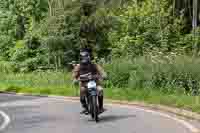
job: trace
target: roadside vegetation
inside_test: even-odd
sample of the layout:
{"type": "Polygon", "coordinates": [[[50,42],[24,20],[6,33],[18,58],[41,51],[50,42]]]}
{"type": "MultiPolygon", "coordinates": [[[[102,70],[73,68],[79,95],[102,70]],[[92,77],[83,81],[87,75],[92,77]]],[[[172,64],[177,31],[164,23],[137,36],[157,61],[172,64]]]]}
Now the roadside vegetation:
{"type": "MultiPolygon", "coordinates": [[[[200,112],[200,97],[198,91],[199,86],[198,81],[200,80],[198,75],[200,75],[199,68],[200,64],[199,59],[191,60],[187,57],[180,56],[180,57],[170,61],[166,58],[156,60],[156,56],[154,59],[146,57],[141,57],[133,61],[131,60],[125,60],[119,59],[111,62],[113,63],[104,64],[104,67],[108,74],[110,78],[106,81],[104,81],[105,91],[105,97],[109,99],[123,100],[132,101],[143,101],[147,103],[165,105],[182,108],[196,112],[200,112]],[[157,61],[162,61],[163,61],[158,63],[157,61]]],[[[45,95],[77,96],[79,95],[78,86],[72,84],[71,73],[66,71],[37,71],[29,73],[1,73],[0,81],[0,90],[12,92],[45,95]]]]}
{"type": "Polygon", "coordinates": [[[93,49],[94,61],[102,65],[108,74],[108,80],[104,82],[106,98],[115,99],[144,101],[150,103],[161,104],[189,109],[200,113],[199,95],[200,85],[200,60],[199,55],[200,51],[200,28],[198,27],[200,20],[198,17],[200,13],[200,2],[194,4],[189,0],[128,0],[126,1],[118,0],[85,1],[81,2],[77,0],[72,1],[62,0],[1,0],[0,7],[0,90],[38,94],[49,94],[71,96],[78,96],[78,87],[72,84],[70,63],[78,58],[80,48],[89,47],[93,49]]]}

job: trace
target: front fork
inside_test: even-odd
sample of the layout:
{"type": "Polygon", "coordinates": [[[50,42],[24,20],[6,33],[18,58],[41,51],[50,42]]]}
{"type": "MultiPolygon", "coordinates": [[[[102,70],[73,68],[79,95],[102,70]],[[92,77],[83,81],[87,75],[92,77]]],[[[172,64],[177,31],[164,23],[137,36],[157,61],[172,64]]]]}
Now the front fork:
{"type": "Polygon", "coordinates": [[[91,109],[93,108],[91,107],[92,105],[92,99],[95,95],[97,103],[96,104],[98,108],[99,106],[99,102],[97,89],[95,88],[91,88],[93,89],[88,89],[87,102],[89,111],[90,111],[91,114],[92,112],[91,113],[92,110],[91,109]]]}

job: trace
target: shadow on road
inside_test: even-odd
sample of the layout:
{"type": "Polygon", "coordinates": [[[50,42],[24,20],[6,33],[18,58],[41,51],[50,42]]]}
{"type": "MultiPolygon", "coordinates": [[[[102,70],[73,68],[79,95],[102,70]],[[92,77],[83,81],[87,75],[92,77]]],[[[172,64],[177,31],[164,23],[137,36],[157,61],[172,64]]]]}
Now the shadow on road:
{"type": "Polygon", "coordinates": [[[136,115],[108,115],[106,116],[101,116],[100,118],[100,122],[104,123],[105,122],[113,122],[119,120],[127,119],[132,118],[134,117],[135,119],[136,115]]]}

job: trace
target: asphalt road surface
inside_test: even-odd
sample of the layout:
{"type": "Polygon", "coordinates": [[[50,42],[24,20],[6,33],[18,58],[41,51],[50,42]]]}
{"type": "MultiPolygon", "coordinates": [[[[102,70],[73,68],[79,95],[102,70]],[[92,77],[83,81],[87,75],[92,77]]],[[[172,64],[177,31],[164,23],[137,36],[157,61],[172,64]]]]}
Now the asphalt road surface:
{"type": "Polygon", "coordinates": [[[177,118],[171,114],[167,114],[140,108],[136,107],[125,106],[115,105],[107,105],[104,107],[108,110],[100,115],[100,122],[96,123],[91,120],[90,116],[80,115],[80,110],[81,110],[79,102],[66,101],[66,100],[61,98],[59,99],[44,97],[40,97],[18,96],[6,94],[0,94],[0,111],[5,114],[0,114],[0,133],[191,133],[198,132],[199,123],[195,121],[184,120],[177,118]],[[5,123],[6,119],[11,120],[5,123]],[[1,129],[2,124],[5,126],[1,129]]]}

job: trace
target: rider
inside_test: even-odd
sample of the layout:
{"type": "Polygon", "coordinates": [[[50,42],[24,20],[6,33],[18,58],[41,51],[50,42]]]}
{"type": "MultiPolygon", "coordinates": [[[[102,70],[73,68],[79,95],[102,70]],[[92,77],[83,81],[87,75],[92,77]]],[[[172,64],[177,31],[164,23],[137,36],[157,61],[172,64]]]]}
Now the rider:
{"type": "MultiPolygon", "coordinates": [[[[79,79],[80,75],[89,74],[87,73],[92,73],[92,75],[98,75],[97,82],[98,97],[100,112],[101,114],[104,110],[103,105],[103,89],[100,83],[101,79],[103,79],[107,77],[106,73],[103,70],[99,65],[92,63],[91,58],[91,52],[90,52],[86,49],[84,49],[80,51],[80,64],[77,64],[74,68],[73,73],[73,77],[75,80],[76,81],[79,79]]],[[[86,93],[87,91],[85,85],[86,87],[87,82],[82,82],[81,80],[80,85],[80,101],[84,110],[80,113],[83,114],[87,114],[89,113],[88,110],[85,99],[86,93]]]]}

